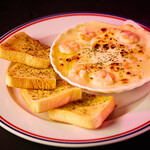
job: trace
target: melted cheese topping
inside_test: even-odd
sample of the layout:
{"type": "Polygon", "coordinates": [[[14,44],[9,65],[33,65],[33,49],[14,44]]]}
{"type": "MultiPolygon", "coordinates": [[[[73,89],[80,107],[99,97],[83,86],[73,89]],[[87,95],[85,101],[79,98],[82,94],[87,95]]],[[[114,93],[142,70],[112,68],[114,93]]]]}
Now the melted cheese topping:
{"type": "Polygon", "coordinates": [[[108,88],[116,88],[121,86],[128,85],[132,84],[136,82],[140,82],[141,80],[150,76],[150,72],[148,68],[150,64],[150,44],[149,40],[150,38],[150,34],[142,28],[135,28],[131,25],[128,24],[120,26],[107,24],[100,22],[86,22],[88,23],[81,24],[63,33],[55,42],[51,50],[52,52],[53,64],[60,73],[71,81],[87,87],[98,89],[97,88],[105,89],[108,88]]]}

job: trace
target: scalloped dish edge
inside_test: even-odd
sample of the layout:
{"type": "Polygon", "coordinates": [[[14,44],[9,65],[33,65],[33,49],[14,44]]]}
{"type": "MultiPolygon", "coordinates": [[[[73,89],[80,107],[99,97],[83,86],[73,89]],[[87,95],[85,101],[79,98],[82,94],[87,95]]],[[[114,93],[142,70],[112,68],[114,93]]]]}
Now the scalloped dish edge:
{"type": "MultiPolygon", "coordinates": [[[[55,66],[54,62],[54,58],[52,56],[54,52],[53,50],[52,52],[53,47],[58,39],[59,39],[62,34],[65,34],[63,33],[78,25],[77,23],[76,25],[75,25],[70,28],[59,34],[53,42],[52,45],[50,49],[50,53],[49,55],[51,63],[55,71],[61,78],[65,80],[72,85],[75,86],[79,87],[79,88],[93,92],[94,92],[98,93],[96,92],[109,93],[120,93],[126,91],[132,90],[143,85],[149,81],[150,81],[150,77],[148,78],[143,79],[136,83],[126,86],[124,86],[116,88],[103,89],[99,88],[95,89],[96,88],[92,88],[85,86],[79,84],[70,80],[66,77],[59,71],[58,72],[57,66],[55,66]]],[[[135,22],[131,20],[127,20],[123,23],[126,24],[130,24],[137,28],[143,28],[140,25],[135,22]]],[[[82,22],[81,24],[83,24],[82,22]]]]}

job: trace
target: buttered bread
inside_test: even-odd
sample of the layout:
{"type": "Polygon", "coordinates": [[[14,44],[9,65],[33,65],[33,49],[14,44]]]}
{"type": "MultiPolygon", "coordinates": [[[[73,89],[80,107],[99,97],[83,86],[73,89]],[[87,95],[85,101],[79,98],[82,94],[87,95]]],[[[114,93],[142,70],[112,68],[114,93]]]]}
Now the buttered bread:
{"type": "Polygon", "coordinates": [[[11,87],[20,88],[31,89],[35,89],[48,90],[56,88],[56,76],[57,76],[53,69],[53,68],[51,65],[50,67],[46,69],[42,69],[30,67],[26,65],[18,63],[15,64],[15,65],[8,69],[7,73],[6,74],[6,85],[11,87]]]}
{"type": "Polygon", "coordinates": [[[20,89],[21,94],[24,99],[29,107],[32,111],[38,113],[47,111],[51,109],[57,108],[68,103],[72,101],[74,101],[78,100],[82,98],[82,93],[80,88],[76,87],[74,87],[70,85],[65,81],[61,79],[60,79],[58,80],[57,81],[56,88],[48,91],[46,90],[34,90],[20,89]]]}
{"type": "Polygon", "coordinates": [[[50,47],[31,37],[24,32],[19,32],[11,37],[6,41],[0,45],[0,58],[8,60],[13,62],[17,62],[25,64],[32,67],[39,68],[48,68],[50,64],[49,51],[50,53],[50,47]]]}
{"type": "Polygon", "coordinates": [[[114,110],[115,104],[114,100],[112,96],[101,96],[84,93],[82,95],[82,99],[78,101],[72,102],[66,105],[59,108],[53,110],[49,110],[49,117],[51,120],[63,122],[75,125],[86,128],[91,129],[95,129],[101,126],[104,120],[108,117],[110,113],[114,110]]]}

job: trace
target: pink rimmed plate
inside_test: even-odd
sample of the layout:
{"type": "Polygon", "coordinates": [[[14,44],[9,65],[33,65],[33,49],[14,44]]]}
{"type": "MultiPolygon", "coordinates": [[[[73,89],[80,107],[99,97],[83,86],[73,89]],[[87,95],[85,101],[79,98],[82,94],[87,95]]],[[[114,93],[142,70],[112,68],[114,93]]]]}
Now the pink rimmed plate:
{"type": "MultiPolygon", "coordinates": [[[[150,93],[149,95],[150,84],[149,82],[140,87],[130,91],[116,94],[113,94],[116,101],[117,106],[114,111],[111,115],[103,124],[99,129],[93,130],[89,130],[78,127],[71,125],[55,122],[49,121],[47,113],[36,114],[31,112],[28,108],[21,96],[19,90],[20,89],[10,88],[5,85],[5,75],[8,68],[10,64],[10,62],[0,59],[1,74],[0,83],[0,125],[7,130],[14,134],[31,141],[43,144],[56,146],[71,147],[80,147],[95,146],[109,144],[125,140],[136,136],[145,132],[149,130],[150,118],[149,119],[150,113],[150,93]]],[[[97,20],[117,24],[122,24],[126,19],[110,15],[99,14],[93,13],[70,13],[72,14],[67,14],[48,16],[37,19],[24,24],[17,27],[13,29],[1,37],[0,42],[1,43],[17,32],[23,31],[35,38],[46,44],[51,45],[56,37],[62,32],[71,26],[73,26],[76,24],[92,20],[97,20]]],[[[149,29],[143,26],[145,29],[149,30],[149,29]]]]}

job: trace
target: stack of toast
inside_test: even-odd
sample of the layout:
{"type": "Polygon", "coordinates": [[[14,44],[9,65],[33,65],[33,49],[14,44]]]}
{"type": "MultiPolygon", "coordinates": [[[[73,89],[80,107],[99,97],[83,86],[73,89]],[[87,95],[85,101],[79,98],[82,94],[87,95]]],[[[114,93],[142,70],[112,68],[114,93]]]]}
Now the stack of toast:
{"type": "Polygon", "coordinates": [[[82,89],[71,85],[57,75],[50,63],[49,53],[50,51],[50,47],[42,43],[23,32],[19,32],[11,37],[6,41],[0,45],[0,58],[15,62],[13,66],[9,68],[6,74],[6,85],[10,87],[16,88],[20,88],[20,92],[23,98],[31,110],[36,113],[48,112],[50,120],[53,120],[67,123],[90,129],[94,129],[98,128],[114,109],[115,105],[115,102],[112,96],[101,96],[82,92],[82,89]]]}

